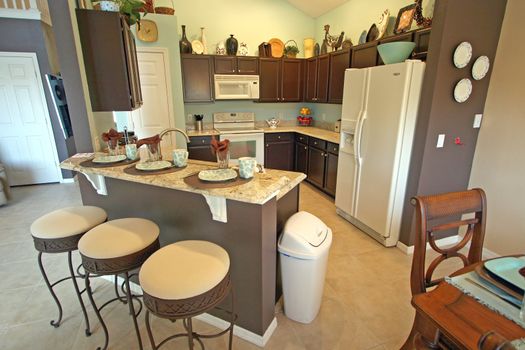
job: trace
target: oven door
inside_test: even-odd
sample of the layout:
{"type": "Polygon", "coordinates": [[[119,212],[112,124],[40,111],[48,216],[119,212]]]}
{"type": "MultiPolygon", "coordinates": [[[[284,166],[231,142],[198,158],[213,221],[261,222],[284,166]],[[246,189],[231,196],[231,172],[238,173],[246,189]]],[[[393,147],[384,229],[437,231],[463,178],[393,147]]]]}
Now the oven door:
{"type": "Polygon", "coordinates": [[[230,151],[230,162],[233,164],[238,164],[238,159],[242,157],[252,157],[256,158],[258,164],[264,165],[264,133],[237,133],[235,134],[220,134],[220,140],[229,139],[230,143],[229,147],[230,151]]]}

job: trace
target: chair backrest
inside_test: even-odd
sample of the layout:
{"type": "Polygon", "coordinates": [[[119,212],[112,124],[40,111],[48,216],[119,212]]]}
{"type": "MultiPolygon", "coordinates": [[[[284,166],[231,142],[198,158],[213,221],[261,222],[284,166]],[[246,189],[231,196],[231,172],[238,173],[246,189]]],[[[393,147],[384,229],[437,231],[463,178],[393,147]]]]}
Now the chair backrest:
{"type": "Polygon", "coordinates": [[[460,258],[465,266],[481,261],[486,221],[486,197],[483,189],[472,189],[472,190],[425,196],[416,196],[410,201],[416,208],[416,233],[411,275],[411,290],[413,295],[426,292],[428,288],[436,285],[444,279],[433,279],[433,274],[437,266],[446,259],[454,257],[460,258]],[[467,230],[461,241],[453,246],[445,248],[438,247],[436,241],[439,237],[435,234],[440,231],[455,230],[465,226],[467,230]],[[427,244],[440,255],[432,261],[426,270],[425,264],[427,244]],[[470,241],[470,248],[467,256],[460,252],[470,241]],[[463,219],[462,215],[474,213],[474,218],[463,219]]]}

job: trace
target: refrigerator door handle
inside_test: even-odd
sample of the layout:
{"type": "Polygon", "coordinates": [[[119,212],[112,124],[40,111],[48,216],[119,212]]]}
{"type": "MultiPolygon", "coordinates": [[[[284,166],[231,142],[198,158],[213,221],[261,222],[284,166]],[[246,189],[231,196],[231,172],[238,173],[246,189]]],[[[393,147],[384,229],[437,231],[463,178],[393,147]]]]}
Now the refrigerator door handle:
{"type": "Polygon", "coordinates": [[[355,153],[357,162],[359,167],[361,166],[362,162],[362,156],[361,152],[362,148],[361,149],[362,135],[363,127],[365,122],[367,118],[367,115],[366,110],[362,112],[357,130],[356,131],[356,139],[355,146],[356,148],[355,153]]]}
{"type": "Polygon", "coordinates": [[[358,161],[359,153],[359,133],[360,125],[362,120],[363,110],[360,110],[358,116],[357,120],[357,124],[354,133],[354,141],[353,145],[354,149],[354,156],[356,160],[356,162],[358,161]]]}

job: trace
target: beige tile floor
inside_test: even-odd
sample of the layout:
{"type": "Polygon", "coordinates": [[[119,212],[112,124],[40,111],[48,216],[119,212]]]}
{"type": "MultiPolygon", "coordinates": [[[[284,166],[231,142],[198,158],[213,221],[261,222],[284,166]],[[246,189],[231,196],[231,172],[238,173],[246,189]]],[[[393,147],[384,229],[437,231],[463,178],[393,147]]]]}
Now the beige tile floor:
{"type": "MultiPolygon", "coordinates": [[[[398,349],[409,332],[414,313],[410,303],[409,278],[411,258],[395,248],[386,249],[336,215],[333,201],[308,185],[301,185],[301,208],[316,215],[332,228],[334,235],[329,261],[324,297],[319,315],[312,324],[304,325],[289,320],[281,312],[277,312],[278,327],[265,349],[311,350],[334,349],[398,349]]],[[[52,184],[13,188],[13,201],[8,205],[0,208],[0,349],[93,349],[103,343],[103,333],[90,307],[89,312],[93,334],[89,339],[84,336],[84,324],[71,284],[66,282],[58,286],[57,291],[63,303],[65,317],[61,326],[55,330],[48,322],[56,315],[56,309],[43,281],[37,266],[36,255],[28,229],[33,220],[46,213],[58,208],[81,203],[77,184],[52,184]]],[[[102,312],[110,330],[110,349],[136,349],[137,345],[126,306],[113,304],[102,312]]],[[[48,269],[52,280],[66,273],[65,254],[46,256],[44,262],[48,269]]],[[[112,290],[109,282],[101,280],[94,282],[96,298],[100,300],[111,297],[112,290]]],[[[174,327],[171,323],[156,319],[153,326],[158,335],[171,334],[174,327]]],[[[226,338],[207,342],[209,349],[226,349],[226,338]]],[[[239,338],[235,338],[234,349],[259,349],[239,338]]],[[[185,342],[181,340],[168,344],[165,349],[186,349],[185,342]]],[[[196,321],[197,330],[209,331],[214,328],[196,321]]],[[[148,348],[143,316],[140,320],[144,343],[148,348]]]]}

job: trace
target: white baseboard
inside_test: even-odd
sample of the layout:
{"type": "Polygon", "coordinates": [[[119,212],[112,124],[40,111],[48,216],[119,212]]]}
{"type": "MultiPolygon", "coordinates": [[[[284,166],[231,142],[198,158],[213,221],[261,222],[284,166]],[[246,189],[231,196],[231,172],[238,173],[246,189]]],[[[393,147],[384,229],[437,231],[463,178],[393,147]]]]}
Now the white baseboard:
{"type": "MultiPolygon", "coordinates": [[[[277,320],[274,316],[274,318],[262,336],[245,329],[236,325],[234,327],[234,335],[259,347],[264,347],[273,334],[273,333],[277,327],[277,320]]],[[[211,325],[221,329],[225,329],[229,326],[229,322],[226,321],[207,313],[205,313],[195,317],[197,319],[211,325]]],[[[142,294],[142,290],[140,286],[133,282],[130,282],[131,291],[138,294],[142,294]]],[[[102,278],[113,283],[114,281],[114,276],[102,276],[102,278]]],[[[118,281],[119,285],[123,283],[124,279],[119,276],[118,281]]]]}
{"type": "Polygon", "coordinates": [[[74,183],[75,181],[75,179],[73,178],[64,178],[59,182],[62,183],[74,183]]]}
{"type": "MultiPolygon", "coordinates": [[[[457,243],[460,241],[460,236],[456,235],[437,240],[436,242],[439,248],[440,247],[450,245],[457,243]]],[[[414,246],[408,246],[403,243],[399,240],[396,246],[396,247],[408,255],[412,255],[414,252],[414,246]]],[[[427,242],[427,250],[431,249],[430,245],[427,242]]]]}
{"type": "Polygon", "coordinates": [[[501,255],[494,252],[486,248],[483,248],[483,252],[482,254],[483,260],[491,259],[500,257],[501,255]]]}

